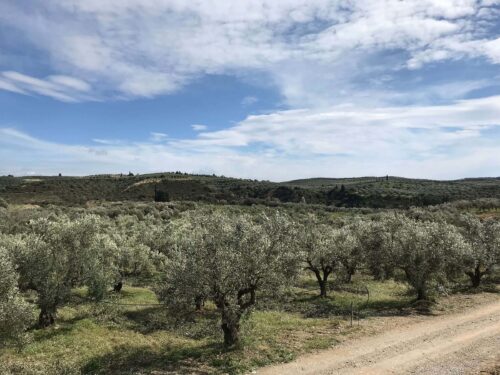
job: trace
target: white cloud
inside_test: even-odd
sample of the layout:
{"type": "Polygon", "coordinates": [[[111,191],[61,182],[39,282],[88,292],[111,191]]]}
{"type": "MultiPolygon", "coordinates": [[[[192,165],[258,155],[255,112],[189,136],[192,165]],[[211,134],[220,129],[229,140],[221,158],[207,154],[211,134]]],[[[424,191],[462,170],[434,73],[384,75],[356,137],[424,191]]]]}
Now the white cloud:
{"type": "Polygon", "coordinates": [[[86,92],[90,91],[91,87],[88,83],[76,78],[60,75],[48,76],[48,80],[57,85],[61,88],[66,87],[77,91],[86,92]]]}
{"type": "Polygon", "coordinates": [[[164,133],[158,132],[152,132],[150,133],[151,137],[151,140],[154,142],[160,142],[165,141],[168,137],[168,135],[164,133]]]}
{"type": "Polygon", "coordinates": [[[15,173],[20,174],[35,170],[39,173],[89,174],[129,170],[144,172],[178,170],[193,172],[209,172],[233,176],[277,180],[284,180],[302,177],[327,176],[398,175],[409,177],[446,178],[458,178],[466,176],[497,175],[500,168],[500,95],[495,97],[457,101],[449,105],[364,108],[342,105],[320,110],[307,109],[282,111],[265,115],[251,116],[227,130],[200,133],[196,139],[167,140],[161,143],[123,142],[119,144],[101,144],[93,147],[58,144],[37,139],[13,129],[0,129],[0,152],[3,162],[0,168],[0,174],[15,173]]]}
{"type": "Polygon", "coordinates": [[[206,125],[200,124],[195,124],[191,125],[192,129],[197,132],[206,130],[208,127],[206,125]]]}
{"type": "Polygon", "coordinates": [[[13,71],[5,71],[0,73],[0,88],[8,91],[25,94],[38,94],[48,96],[61,101],[68,102],[74,102],[82,100],[89,100],[92,98],[84,93],[92,90],[89,84],[77,78],[61,75],[56,75],[50,76],[45,79],[41,79],[33,77],[13,71]]]}
{"type": "Polygon", "coordinates": [[[241,104],[244,106],[250,106],[254,104],[259,100],[257,97],[253,96],[247,96],[242,99],[241,104]]]}
{"type": "Polygon", "coordinates": [[[125,143],[121,140],[115,139],[109,139],[93,138],[92,141],[99,144],[110,145],[116,145],[125,143]]]}
{"type": "MultiPolygon", "coordinates": [[[[30,0],[22,5],[16,0],[4,0],[0,6],[0,23],[21,31],[25,41],[47,56],[51,69],[58,74],[71,77],[81,82],[56,79],[55,83],[66,85],[78,91],[91,91],[94,97],[104,98],[108,97],[119,98],[147,97],[174,92],[203,74],[237,74],[258,71],[270,76],[291,106],[302,106],[319,101],[321,105],[332,105],[331,96],[339,100],[339,91],[354,92],[353,82],[370,72],[375,76],[392,73],[396,70],[406,68],[418,69],[428,63],[452,59],[486,57],[492,63],[499,63],[497,33],[493,32],[498,14],[495,1],[463,0],[389,0],[385,1],[289,0],[276,1],[260,0],[223,1],[143,0],[90,0],[84,1],[30,0]],[[388,65],[386,59],[377,60],[385,51],[394,55],[388,65]],[[309,88],[317,86],[316,92],[309,94],[309,88]]],[[[62,90],[54,90],[34,84],[38,88],[26,91],[65,100],[74,96],[62,90]]],[[[12,82],[0,82],[0,88],[6,89],[12,82]]],[[[16,84],[11,91],[24,92],[16,84]]]]}

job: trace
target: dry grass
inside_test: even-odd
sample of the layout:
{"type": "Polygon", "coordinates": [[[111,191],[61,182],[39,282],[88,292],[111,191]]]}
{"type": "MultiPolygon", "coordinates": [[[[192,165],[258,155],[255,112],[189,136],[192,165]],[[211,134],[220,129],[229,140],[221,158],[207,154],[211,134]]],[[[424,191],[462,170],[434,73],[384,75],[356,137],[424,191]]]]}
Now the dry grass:
{"type": "MultiPolygon", "coordinates": [[[[304,277],[300,285],[276,306],[264,303],[242,323],[242,346],[229,351],[222,347],[216,312],[210,305],[190,323],[177,322],[160,306],[124,306],[115,304],[157,304],[157,299],[149,289],[125,287],[120,298],[109,300],[109,304],[93,304],[85,298],[85,290],[75,290],[72,301],[60,310],[56,327],[32,331],[32,342],[19,351],[14,348],[0,350],[0,373],[13,374],[160,374],[173,373],[218,374],[222,373],[233,374],[245,372],[271,363],[291,361],[301,354],[330,347],[346,339],[376,332],[382,322],[396,321],[416,311],[412,307],[412,299],[404,285],[391,281],[377,282],[365,277],[357,277],[351,286],[337,286],[327,299],[318,299],[316,287],[309,277],[304,277]],[[360,325],[351,326],[345,311],[349,309],[351,303],[360,308],[363,318],[360,325]],[[356,289],[361,289],[362,284],[368,286],[370,293],[370,301],[364,295],[351,292],[356,289]]],[[[499,296],[487,294],[446,297],[445,303],[438,303],[435,310],[439,313],[447,313],[463,305],[464,301],[470,300],[470,304],[499,296]]]]}

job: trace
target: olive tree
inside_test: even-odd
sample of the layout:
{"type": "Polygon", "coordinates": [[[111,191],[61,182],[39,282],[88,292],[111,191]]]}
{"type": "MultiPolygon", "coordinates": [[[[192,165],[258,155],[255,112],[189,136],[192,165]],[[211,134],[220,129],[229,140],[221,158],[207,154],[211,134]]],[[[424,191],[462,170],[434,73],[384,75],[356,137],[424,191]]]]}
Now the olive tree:
{"type": "Polygon", "coordinates": [[[306,265],[305,269],[314,273],[317,281],[320,293],[320,297],[326,298],[328,290],[328,278],[334,271],[337,264],[336,254],[336,249],[332,240],[333,228],[327,225],[318,223],[311,219],[299,227],[296,245],[300,251],[301,257],[306,265]]]}
{"type": "Polygon", "coordinates": [[[116,247],[113,241],[106,235],[102,233],[101,222],[96,216],[88,215],[78,219],[72,220],[65,216],[60,217],[55,220],[39,219],[30,223],[30,233],[24,237],[24,249],[21,253],[25,255],[20,261],[21,283],[37,292],[37,304],[40,309],[39,320],[39,326],[44,327],[54,324],[58,306],[67,301],[72,288],[78,286],[88,286],[89,295],[97,299],[102,298],[117,271],[113,262],[116,251],[116,247]]]}
{"type": "Polygon", "coordinates": [[[155,272],[157,264],[162,262],[164,249],[168,236],[164,236],[165,232],[165,226],[160,224],[149,215],[143,220],[139,220],[134,216],[121,216],[116,219],[111,235],[117,246],[116,259],[117,273],[114,287],[115,291],[120,291],[125,278],[132,276],[150,276],[155,272]]]}
{"type": "Polygon", "coordinates": [[[6,249],[0,246],[0,347],[11,341],[18,341],[23,338],[23,335],[27,327],[31,322],[32,318],[32,307],[20,296],[18,288],[18,277],[13,264],[6,249]]]}
{"type": "Polygon", "coordinates": [[[191,213],[175,224],[174,237],[174,247],[170,252],[164,284],[160,287],[158,292],[160,299],[177,312],[193,309],[196,301],[201,297],[211,300],[219,311],[225,346],[232,346],[239,343],[240,319],[256,304],[258,292],[275,294],[289,284],[295,272],[296,258],[290,244],[292,237],[292,227],[288,219],[279,212],[271,216],[263,214],[254,217],[242,214],[232,214],[217,211],[212,213],[202,212],[191,213]]]}
{"type": "Polygon", "coordinates": [[[466,253],[463,262],[465,273],[470,279],[473,287],[478,287],[481,283],[482,278],[493,270],[494,267],[500,263],[500,223],[493,220],[487,220],[483,221],[476,217],[471,215],[461,215],[457,223],[465,239],[470,247],[470,252],[466,253]]]}
{"type": "Polygon", "coordinates": [[[367,267],[370,272],[376,280],[385,280],[391,278],[394,274],[395,264],[388,245],[393,243],[395,238],[395,232],[399,225],[399,221],[393,220],[386,220],[377,216],[376,220],[368,222],[367,230],[363,233],[358,233],[359,237],[364,249],[364,260],[367,267]]]}
{"type": "Polygon", "coordinates": [[[352,222],[339,229],[334,229],[332,235],[333,245],[335,249],[335,256],[343,270],[345,282],[350,283],[354,274],[364,262],[366,253],[372,239],[370,236],[370,226],[369,222],[360,218],[355,218],[352,222]]]}
{"type": "Polygon", "coordinates": [[[390,252],[397,266],[404,271],[407,281],[416,291],[418,300],[427,299],[430,282],[436,280],[444,280],[455,270],[460,258],[467,253],[468,248],[463,238],[455,227],[449,224],[433,222],[421,222],[399,215],[400,225],[391,241],[387,243],[390,252]]]}

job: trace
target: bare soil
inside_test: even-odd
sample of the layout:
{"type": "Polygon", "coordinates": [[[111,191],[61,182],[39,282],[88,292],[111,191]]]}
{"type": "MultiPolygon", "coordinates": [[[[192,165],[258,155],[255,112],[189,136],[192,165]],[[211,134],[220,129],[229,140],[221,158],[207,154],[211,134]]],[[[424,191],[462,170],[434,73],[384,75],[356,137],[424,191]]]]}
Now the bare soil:
{"type": "Polygon", "coordinates": [[[495,294],[486,299],[480,295],[461,298],[450,298],[440,307],[445,313],[437,316],[416,316],[385,318],[379,320],[371,319],[361,323],[367,326],[365,332],[371,332],[372,336],[347,340],[331,349],[304,356],[293,362],[262,368],[257,373],[262,375],[327,374],[462,374],[496,374],[500,363],[500,298],[495,294]],[[459,312],[449,313],[450,309],[459,312]]]}

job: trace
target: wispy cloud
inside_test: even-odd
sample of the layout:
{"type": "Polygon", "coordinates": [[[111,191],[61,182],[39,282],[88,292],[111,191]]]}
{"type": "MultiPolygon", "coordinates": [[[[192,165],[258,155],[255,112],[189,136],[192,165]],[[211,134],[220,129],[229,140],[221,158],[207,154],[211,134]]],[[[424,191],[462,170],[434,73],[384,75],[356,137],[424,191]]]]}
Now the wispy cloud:
{"type": "Polygon", "coordinates": [[[157,132],[151,132],[150,135],[152,137],[150,137],[153,142],[160,142],[165,141],[168,137],[169,136],[165,133],[157,132]]]}
{"type": "Polygon", "coordinates": [[[254,96],[247,96],[242,99],[241,104],[244,106],[250,106],[258,102],[258,98],[254,96]]]}
{"type": "Polygon", "coordinates": [[[99,144],[108,145],[117,145],[125,143],[121,140],[115,139],[109,139],[93,138],[92,141],[99,144]]]}
{"type": "Polygon", "coordinates": [[[87,83],[77,78],[61,75],[54,75],[41,79],[33,77],[13,71],[5,71],[0,74],[0,89],[23,94],[38,94],[48,96],[61,101],[68,102],[76,102],[82,100],[89,100],[92,98],[88,94],[91,90],[91,86],[87,83]]]}
{"type": "Polygon", "coordinates": [[[387,173],[409,177],[454,178],[483,175],[498,175],[500,167],[500,95],[495,97],[457,101],[449,105],[366,108],[343,106],[335,106],[325,110],[291,110],[249,117],[229,129],[202,133],[195,139],[168,140],[162,143],[126,142],[119,144],[101,144],[94,146],[57,144],[37,139],[11,128],[0,129],[2,163],[0,173],[24,173],[35,170],[41,173],[78,173],[82,174],[128,170],[144,172],[168,170],[182,170],[192,172],[208,172],[243,177],[283,180],[300,177],[382,175],[387,173]],[[18,158],[20,154],[38,155],[25,160],[18,158]],[[64,163],[50,163],[51,160],[65,160],[64,163]]]}
{"type": "Polygon", "coordinates": [[[208,127],[206,125],[200,124],[195,124],[191,125],[191,127],[193,130],[198,132],[201,131],[207,130],[208,127]]]}
{"type": "Polygon", "coordinates": [[[289,105],[299,107],[316,103],[330,105],[355,94],[366,97],[372,96],[369,90],[360,94],[357,82],[385,75],[393,75],[402,70],[419,70],[430,64],[467,59],[482,59],[491,64],[500,64],[498,27],[499,11],[497,2],[488,0],[431,0],[385,1],[361,0],[353,2],[330,0],[299,1],[295,0],[272,1],[258,0],[230,2],[224,1],[139,1],[135,0],[83,1],[29,0],[21,5],[17,0],[5,0],[0,5],[0,24],[22,32],[22,43],[30,44],[44,56],[55,76],[46,78],[2,77],[0,88],[20,93],[47,95],[59,100],[80,100],[86,98],[75,93],[85,92],[101,99],[147,97],[174,92],[198,77],[207,74],[239,74],[258,70],[275,83],[289,105]]]}

